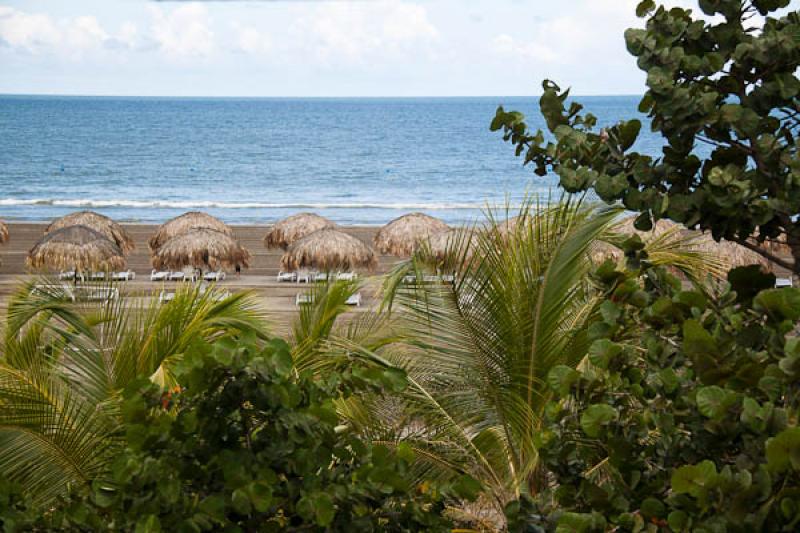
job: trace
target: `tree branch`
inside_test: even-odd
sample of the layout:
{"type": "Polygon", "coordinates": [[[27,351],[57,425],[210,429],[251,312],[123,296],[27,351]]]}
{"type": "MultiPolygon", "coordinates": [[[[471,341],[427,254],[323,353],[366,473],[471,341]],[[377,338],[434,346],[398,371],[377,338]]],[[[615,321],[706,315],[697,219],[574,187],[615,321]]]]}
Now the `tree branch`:
{"type": "Polygon", "coordinates": [[[796,274],[796,266],[800,267],[793,262],[789,262],[778,256],[747,240],[738,240],[737,243],[746,248],[760,255],[769,261],[789,270],[796,274]]]}

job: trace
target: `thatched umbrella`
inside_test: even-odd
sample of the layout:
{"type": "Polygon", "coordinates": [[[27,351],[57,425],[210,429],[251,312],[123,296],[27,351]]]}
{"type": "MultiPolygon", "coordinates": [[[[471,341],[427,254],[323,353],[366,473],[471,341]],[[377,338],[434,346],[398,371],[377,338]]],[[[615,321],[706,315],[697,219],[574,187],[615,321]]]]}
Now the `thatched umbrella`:
{"type": "Polygon", "coordinates": [[[125,267],[126,262],[120,247],[100,233],[88,227],[81,225],[76,225],[59,229],[46,234],[39,240],[29,252],[27,259],[28,266],[37,269],[65,270],[72,269],[79,271],[104,270],[117,270],[125,267]]]}
{"type": "Polygon", "coordinates": [[[4,222],[0,221],[0,244],[5,244],[9,239],[9,232],[8,227],[4,222]]]}
{"type": "Polygon", "coordinates": [[[306,236],[290,245],[280,261],[283,269],[292,271],[305,268],[315,268],[326,271],[337,269],[347,270],[362,269],[373,270],[377,264],[377,259],[374,251],[360,240],[350,235],[335,229],[323,229],[306,236]]]}
{"type": "Polygon", "coordinates": [[[419,241],[449,229],[445,223],[438,219],[422,213],[411,213],[397,218],[382,227],[374,237],[374,244],[381,253],[399,256],[408,256],[412,254],[419,241]]]}
{"type": "Polygon", "coordinates": [[[88,227],[100,233],[110,240],[116,243],[125,255],[133,250],[135,246],[133,239],[122,227],[122,226],[107,216],[91,211],[81,211],[66,215],[52,222],[45,230],[45,234],[70,226],[81,225],[88,227]]]}
{"type": "Polygon", "coordinates": [[[245,268],[249,267],[251,257],[250,252],[231,236],[222,232],[206,228],[191,230],[173,237],[165,242],[154,252],[151,260],[154,268],[161,270],[166,269],[179,270],[187,266],[198,268],[209,268],[213,270],[223,269],[234,269],[237,265],[245,268]]]}
{"type": "MultiPolygon", "coordinates": [[[[665,219],[657,220],[650,231],[644,232],[635,229],[633,225],[636,217],[632,216],[624,219],[618,223],[612,228],[614,232],[624,234],[637,234],[646,242],[662,235],[667,232],[674,232],[677,238],[690,238],[688,245],[692,250],[712,255],[722,261],[730,268],[755,264],[759,264],[769,270],[774,269],[774,265],[759,254],[734,242],[725,240],[715,241],[709,233],[690,230],[681,225],[665,219]]],[[[607,243],[597,242],[592,251],[593,260],[602,260],[609,257],[618,260],[622,258],[623,254],[621,250],[607,243]]]]}
{"type": "Polygon", "coordinates": [[[205,213],[195,211],[185,213],[168,221],[160,226],[156,233],[150,238],[149,243],[151,251],[155,252],[165,243],[173,237],[186,233],[191,230],[200,229],[210,229],[224,234],[230,236],[234,235],[232,229],[219,219],[205,213]]]}
{"type": "Polygon", "coordinates": [[[265,246],[268,248],[281,248],[285,249],[294,242],[316,231],[323,229],[333,229],[337,225],[332,221],[319,215],[312,213],[300,213],[288,217],[276,223],[266,235],[264,239],[265,246]]]}
{"type": "Polygon", "coordinates": [[[442,261],[446,259],[448,254],[454,252],[460,254],[464,252],[464,248],[468,247],[467,252],[468,257],[472,255],[477,244],[477,237],[474,232],[461,229],[451,229],[430,236],[427,243],[429,253],[438,261],[442,261]]]}

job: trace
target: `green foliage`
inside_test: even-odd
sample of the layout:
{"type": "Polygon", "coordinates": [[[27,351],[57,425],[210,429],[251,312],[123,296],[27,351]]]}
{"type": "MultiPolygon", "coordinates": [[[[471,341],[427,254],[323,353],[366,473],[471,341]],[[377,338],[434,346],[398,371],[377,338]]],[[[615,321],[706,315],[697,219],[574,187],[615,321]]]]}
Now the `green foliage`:
{"type": "Polygon", "coordinates": [[[22,287],[10,302],[0,358],[0,473],[23,486],[26,492],[40,502],[65,493],[70,485],[85,485],[105,475],[113,458],[123,444],[123,426],[120,413],[121,393],[130,383],[144,376],[164,387],[174,385],[173,370],[194,343],[246,332],[255,336],[264,336],[264,325],[249,295],[244,293],[218,300],[214,291],[201,292],[196,288],[178,291],[174,300],[165,306],[154,301],[140,305],[124,298],[102,306],[64,301],[57,286],[39,282],[22,287]]]}
{"type": "Polygon", "coordinates": [[[647,91],[638,108],[650,118],[651,128],[662,135],[666,145],[659,159],[631,150],[642,126],[638,120],[623,121],[597,131],[595,118],[551,81],[544,81],[540,105],[549,132],[530,132],[521,113],[499,108],[490,129],[499,130],[537,174],[557,173],[564,189],[572,193],[592,189],[606,202],[621,201],[627,208],[641,213],[636,228],[648,230],[654,219],[666,218],[711,232],[716,239],[723,238],[745,244],[768,258],[800,273],[800,166],[797,155],[800,129],[800,82],[795,75],[800,64],[800,13],[794,11],[777,19],[773,12],[788,5],[788,0],[699,0],[700,11],[715,18],[696,18],[689,9],[657,7],[653,0],[644,0],[637,6],[637,16],[648,17],[645,29],[627,29],[624,40],[640,69],[647,73],[647,91]],[[781,260],[774,246],[755,246],[760,242],[788,244],[795,261],[781,260]],[[710,147],[710,155],[703,159],[697,154],[698,143],[710,147]]]}
{"type": "MultiPolygon", "coordinates": [[[[800,527],[800,430],[798,418],[800,376],[797,372],[800,350],[795,330],[800,314],[800,289],[767,289],[741,297],[729,285],[711,293],[699,287],[686,288],[662,269],[647,266],[646,253],[633,251],[643,269],[631,271],[616,270],[608,263],[597,270],[592,279],[607,294],[597,323],[590,328],[592,343],[588,356],[572,371],[558,367],[550,371],[549,384],[557,394],[546,410],[539,454],[555,482],[533,502],[541,507],[534,522],[547,530],[594,531],[607,527],[638,531],[789,531],[800,527]]],[[[729,273],[734,286],[746,286],[744,281],[752,278],[756,286],[763,273],[744,267],[729,273]]]]}
{"type": "Polygon", "coordinates": [[[122,408],[127,446],[113,461],[108,478],[100,480],[34,521],[37,528],[100,529],[113,525],[113,529],[132,531],[272,531],[295,529],[342,531],[447,531],[451,525],[443,515],[446,498],[474,497],[475,485],[466,478],[447,486],[415,485],[408,473],[413,454],[406,448],[394,454],[386,447],[366,443],[338,419],[333,399],[354,394],[377,393],[396,384],[393,368],[367,374],[356,367],[347,373],[333,373],[312,379],[296,375],[287,343],[276,339],[262,345],[246,337],[195,344],[175,371],[181,387],[179,391],[165,392],[147,379],[129,385],[122,408]]]}

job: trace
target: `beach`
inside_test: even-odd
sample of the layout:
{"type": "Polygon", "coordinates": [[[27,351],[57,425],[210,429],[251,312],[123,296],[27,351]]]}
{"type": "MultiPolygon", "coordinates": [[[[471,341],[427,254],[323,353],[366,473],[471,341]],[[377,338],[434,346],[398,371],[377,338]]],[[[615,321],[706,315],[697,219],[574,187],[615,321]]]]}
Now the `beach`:
{"type": "MultiPolygon", "coordinates": [[[[269,225],[231,225],[235,236],[252,254],[251,266],[237,279],[233,272],[228,272],[226,280],[220,283],[220,287],[233,292],[247,290],[252,291],[277,334],[286,332],[297,312],[295,297],[297,293],[309,289],[307,284],[276,282],[282,250],[264,248],[263,237],[269,229],[269,225]]],[[[9,222],[10,241],[0,248],[0,316],[5,316],[9,297],[22,281],[37,275],[26,268],[25,259],[29,250],[42,235],[48,223],[19,223],[9,222]]],[[[134,240],[136,247],[128,256],[128,268],[136,273],[136,280],[116,283],[122,294],[152,295],[157,296],[162,289],[173,289],[183,282],[151,282],[149,278],[152,269],[147,241],[158,228],[156,224],[121,224],[134,240]]],[[[379,255],[378,267],[373,273],[361,276],[365,286],[361,289],[362,307],[354,308],[352,313],[365,312],[376,305],[375,292],[379,289],[380,281],[375,277],[386,272],[401,259],[393,256],[379,255]]],[[[339,229],[358,238],[371,246],[373,237],[379,228],[368,226],[346,226],[339,229]]]]}

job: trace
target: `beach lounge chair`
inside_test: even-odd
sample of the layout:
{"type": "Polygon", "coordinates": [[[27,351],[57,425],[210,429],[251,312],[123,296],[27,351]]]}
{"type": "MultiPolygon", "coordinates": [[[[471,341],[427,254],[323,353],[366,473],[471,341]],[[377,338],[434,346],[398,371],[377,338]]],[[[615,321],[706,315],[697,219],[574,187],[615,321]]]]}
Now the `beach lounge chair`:
{"type": "Polygon", "coordinates": [[[181,271],[174,271],[169,273],[168,279],[171,281],[183,281],[187,278],[186,277],[185,273],[181,271]]]}
{"type": "Polygon", "coordinates": [[[119,290],[115,287],[80,286],[75,288],[74,293],[74,298],[83,301],[100,301],[105,302],[115,300],[119,298],[119,290]]]}
{"type": "Polygon", "coordinates": [[[297,283],[310,283],[317,273],[315,272],[305,271],[303,272],[297,273],[297,283]]]}
{"type": "Polygon", "coordinates": [[[296,295],[295,304],[297,306],[311,304],[314,302],[314,298],[312,294],[308,293],[299,293],[296,295]]]}
{"type": "Polygon", "coordinates": [[[89,280],[94,281],[102,281],[106,279],[106,273],[104,272],[93,272],[89,274],[89,280]]]}
{"type": "Polygon", "coordinates": [[[164,291],[162,290],[159,295],[159,304],[163,304],[171,301],[174,300],[175,296],[175,292],[169,291],[164,291]]]}
{"type": "Polygon", "coordinates": [[[336,275],[336,279],[342,281],[354,281],[358,277],[356,273],[354,272],[340,272],[336,275]]]}
{"type": "Polygon", "coordinates": [[[402,283],[407,284],[416,284],[417,280],[417,279],[416,275],[410,274],[409,275],[405,275],[402,279],[402,283]]]}
{"type": "Polygon", "coordinates": [[[777,277],[776,280],[775,284],[775,288],[790,288],[793,286],[793,282],[791,277],[777,277]]]}
{"type": "Polygon", "coordinates": [[[361,294],[360,292],[352,295],[345,301],[346,305],[348,305],[360,307],[361,305],[361,294]]]}
{"type": "Polygon", "coordinates": [[[298,274],[295,272],[288,272],[280,271],[277,276],[277,282],[293,282],[298,281],[298,274]]]}
{"type": "Polygon", "coordinates": [[[202,277],[206,281],[213,281],[217,282],[222,281],[226,278],[226,273],[222,270],[214,272],[208,272],[202,277]]]}
{"type": "Polygon", "coordinates": [[[171,273],[168,271],[156,271],[154,268],[151,272],[150,279],[152,281],[165,281],[169,279],[171,273]]]}
{"type": "Polygon", "coordinates": [[[76,297],[72,289],[69,285],[65,284],[55,285],[57,284],[36,284],[31,290],[31,294],[45,295],[59,299],[68,300],[73,302],[76,301],[76,297]]]}
{"type": "Polygon", "coordinates": [[[326,272],[319,272],[314,275],[313,278],[315,282],[324,282],[328,281],[328,273],[326,272]]]}
{"type": "Polygon", "coordinates": [[[85,281],[83,273],[78,272],[77,275],[74,270],[72,271],[64,271],[60,272],[58,276],[59,280],[67,281],[71,281],[76,279],[81,281],[85,281]]]}
{"type": "Polygon", "coordinates": [[[112,273],[112,281],[130,281],[135,279],[135,272],[130,270],[125,271],[117,272],[112,273]]]}

